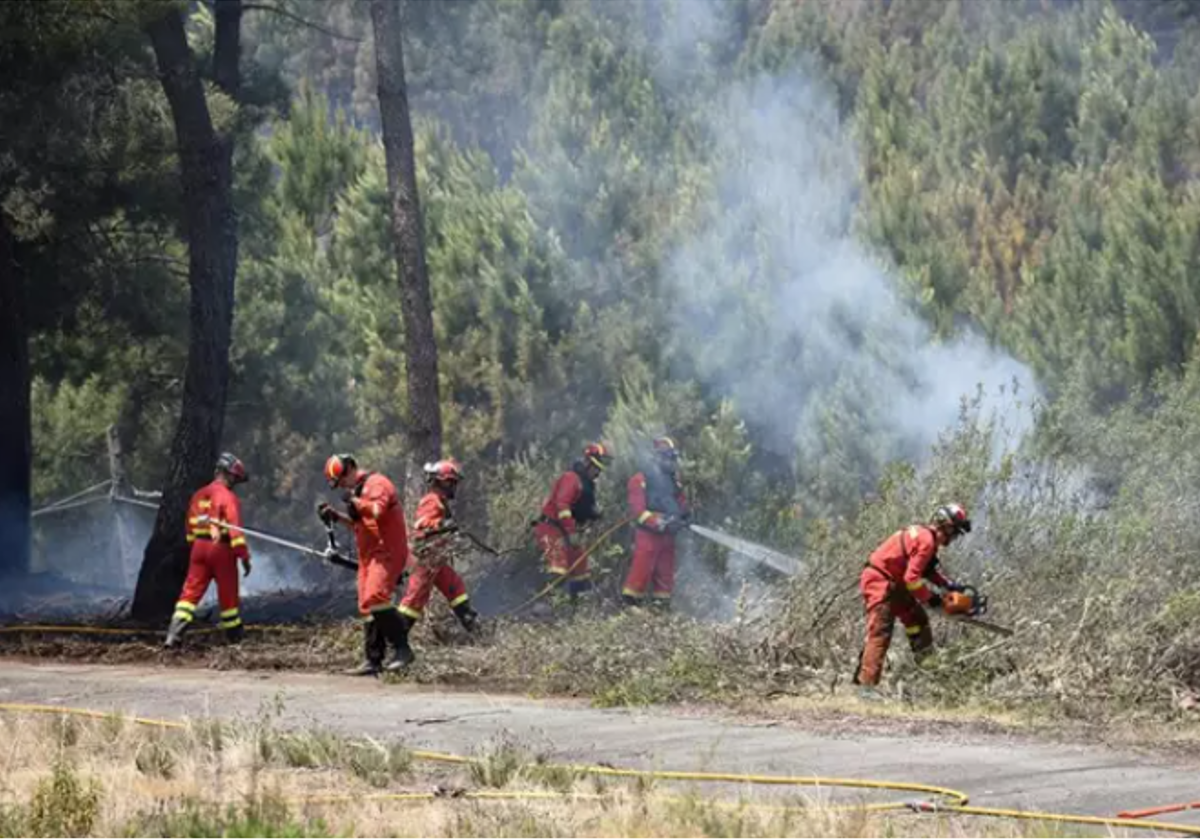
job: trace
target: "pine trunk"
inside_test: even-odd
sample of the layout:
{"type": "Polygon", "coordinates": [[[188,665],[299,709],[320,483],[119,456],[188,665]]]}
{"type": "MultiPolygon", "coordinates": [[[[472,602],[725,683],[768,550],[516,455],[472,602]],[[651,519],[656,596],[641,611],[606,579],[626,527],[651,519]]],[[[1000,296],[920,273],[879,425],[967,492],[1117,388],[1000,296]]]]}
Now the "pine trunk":
{"type": "Polygon", "coordinates": [[[31,535],[31,469],[32,453],[30,392],[31,378],[28,343],[25,288],[14,239],[0,210],[0,547],[0,579],[26,575],[30,569],[31,535]]]}
{"type": "MultiPolygon", "coordinates": [[[[197,74],[180,13],[173,9],[148,26],[164,91],[171,108],[181,169],[185,229],[189,247],[189,281],[190,289],[189,346],[180,419],[171,446],[170,464],[153,533],[144,553],[132,609],[135,619],[160,623],[170,612],[186,574],[188,555],[184,526],[189,495],[211,479],[222,436],[230,366],[229,361],[238,244],[236,211],[233,202],[233,137],[217,135],[212,122],[201,79],[197,74]]],[[[215,79],[232,95],[237,89],[241,0],[219,0],[216,6],[215,79]]]]}
{"type": "Polygon", "coordinates": [[[371,7],[378,80],[378,96],[390,198],[393,241],[398,268],[406,341],[408,478],[406,484],[409,502],[422,491],[420,466],[426,461],[440,459],[442,434],[438,379],[438,356],[435,338],[430,287],[424,251],[422,218],[417,191],[413,134],[408,102],[403,59],[401,4],[395,0],[372,0],[371,7]]]}

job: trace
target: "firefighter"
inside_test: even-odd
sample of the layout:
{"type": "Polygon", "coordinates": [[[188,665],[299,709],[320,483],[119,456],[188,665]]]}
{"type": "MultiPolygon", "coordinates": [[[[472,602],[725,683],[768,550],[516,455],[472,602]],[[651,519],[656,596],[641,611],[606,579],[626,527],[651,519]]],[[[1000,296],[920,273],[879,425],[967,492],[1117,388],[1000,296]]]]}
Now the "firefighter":
{"type": "Polygon", "coordinates": [[[628,506],[635,523],[634,551],[630,569],[623,586],[622,595],[626,605],[644,604],[649,587],[652,602],[656,607],[669,608],[674,586],[676,534],[690,523],[691,516],[678,474],[678,451],[674,439],[665,436],[653,439],[650,458],[644,469],[630,478],[627,485],[628,506]]]}
{"type": "Polygon", "coordinates": [[[874,698],[874,688],[879,682],[892,634],[895,619],[899,619],[905,628],[914,657],[919,661],[932,651],[932,635],[925,607],[940,608],[948,614],[970,614],[976,609],[975,598],[965,592],[966,588],[945,576],[938,568],[938,550],[971,530],[971,521],[965,509],[959,504],[948,504],[937,508],[928,524],[915,524],[892,534],[870,556],[860,577],[859,589],[863,598],[866,617],[866,636],[854,682],[864,687],[861,694],[868,699],[874,698]]]}
{"type": "Polygon", "coordinates": [[[419,502],[414,523],[414,551],[417,558],[399,608],[405,636],[421,617],[435,587],[443,595],[462,626],[470,633],[478,630],[478,614],[473,610],[464,582],[451,564],[459,543],[456,535],[459,529],[450,506],[463,475],[461,465],[452,458],[424,464],[424,474],[429,491],[419,502]]]}
{"type": "Polygon", "coordinates": [[[248,473],[242,461],[230,453],[223,453],[216,462],[213,481],[194,493],[189,502],[186,523],[186,538],[190,548],[189,568],[165,639],[165,647],[172,648],[178,645],[183,634],[195,618],[195,611],[212,581],[216,582],[219,607],[219,625],[229,642],[239,642],[245,633],[240,613],[238,563],[240,559],[244,574],[249,575],[251,570],[250,554],[241,526],[240,504],[234,488],[248,480],[248,473]]]}
{"type": "Polygon", "coordinates": [[[352,529],[356,540],[359,567],[357,586],[359,612],[364,618],[364,663],[346,671],[347,675],[364,676],[376,675],[381,671],[397,671],[408,665],[414,658],[408,643],[406,630],[393,600],[393,593],[409,559],[409,547],[404,513],[395,485],[382,473],[361,470],[352,454],[339,454],[329,458],[325,466],[325,477],[331,489],[342,489],[347,512],[343,513],[324,502],[317,509],[323,522],[339,521],[352,529]],[[393,651],[391,658],[384,662],[389,644],[393,651]]]}
{"type": "Polygon", "coordinates": [[[612,460],[611,451],[602,443],[590,443],[583,449],[583,458],[575,461],[571,468],[559,476],[544,503],[534,528],[536,542],[545,560],[547,574],[566,577],[567,592],[572,601],[590,588],[590,573],[587,559],[581,546],[576,543],[576,536],[580,527],[600,518],[600,511],[596,499],[596,481],[612,460]]]}

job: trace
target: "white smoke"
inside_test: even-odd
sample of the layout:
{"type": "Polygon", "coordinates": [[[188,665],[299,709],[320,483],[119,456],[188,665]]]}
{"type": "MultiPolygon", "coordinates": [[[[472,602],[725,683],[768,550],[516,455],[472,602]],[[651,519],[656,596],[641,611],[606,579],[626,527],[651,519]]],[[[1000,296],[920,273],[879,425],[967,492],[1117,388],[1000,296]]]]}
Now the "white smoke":
{"type": "MultiPolygon", "coordinates": [[[[877,461],[898,457],[922,458],[940,434],[958,420],[964,400],[982,389],[981,413],[998,417],[1010,432],[1022,434],[1031,426],[1031,413],[1012,398],[1014,384],[1023,398],[1037,393],[1033,375],[1026,366],[970,331],[940,344],[923,318],[904,302],[899,280],[854,236],[853,222],[859,203],[859,156],[830,89],[797,69],[788,75],[728,82],[703,104],[698,117],[709,138],[714,188],[699,228],[672,253],[665,267],[664,292],[673,303],[672,355],[678,376],[694,376],[715,392],[733,397],[741,414],[757,426],[774,452],[794,454],[801,463],[829,456],[831,449],[870,451],[877,461]]],[[[658,72],[659,83],[674,84],[687,74],[669,63],[658,72]]],[[[709,3],[684,3],[688,15],[705,17],[709,3]]],[[[684,32],[710,32],[712,22],[688,21],[684,32]]],[[[680,52],[679,38],[671,37],[671,52],[680,52]]]]}
{"type": "MultiPolygon", "coordinates": [[[[153,530],[155,517],[154,511],[101,499],[91,506],[54,514],[35,520],[34,566],[37,571],[48,572],[83,586],[101,587],[110,592],[132,593],[135,588],[144,550],[153,530]]],[[[243,596],[260,595],[289,590],[308,590],[312,582],[305,576],[306,565],[321,561],[256,538],[249,538],[252,557],[252,574],[241,579],[240,590],[243,596]]],[[[215,582],[210,587],[203,605],[216,604],[215,582]]]]}

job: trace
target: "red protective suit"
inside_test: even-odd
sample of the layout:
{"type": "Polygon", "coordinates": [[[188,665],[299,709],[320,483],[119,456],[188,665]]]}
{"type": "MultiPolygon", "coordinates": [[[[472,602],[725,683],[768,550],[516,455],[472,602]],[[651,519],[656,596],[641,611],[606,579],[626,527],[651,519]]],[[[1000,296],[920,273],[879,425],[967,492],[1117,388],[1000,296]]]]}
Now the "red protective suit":
{"type": "Polygon", "coordinates": [[[667,531],[668,520],[687,514],[687,500],[675,475],[650,468],[634,475],[627,484],[628,509],[636,524],[633,559],[622,592],[628,598],[643,599],[650,585],[652,598],[668,602],[673,593],[675,565],[675,535],[667,531]]]}
{"type": "Polygon", "coordinates": [[[534,529],[535,538],[550,574],[567,576],[568,586],[585,581],[591,576],[584,548],[573,541],[581,525],[598,518],[594,482],[586,473],[586,466],[581,461],[557,479],[542,507],[540,520],[534,529]]]}
{"type": "Polygon", "coordinates": [[[880,679],[895,620],[899,619],[904,626],[914,655],[920,658],[932,646],[932,637],[927,613],[923,605],[928,604],[934,594],[929,583],[946,588],[952,583],[936,570],[938,545],[936,532],[930,526],[914,525],[893,534],[872,553],[860,577],[860,592],[863,598],[866,617],[866,636],[855,681],[863,685],[877,685],[880,679]]]}
{"type": "Polygon", "coordinates": [[[419,503],[414,524],[414,543],[416,563],[410,574],[405,594],[400,604],[399,611],[415,621],[420,619],[434,588],[442,593],[452,609],[467,603],[469,597],[463,580],[451,565],[455,540],[453,534],[441,534],[435,533],[451,524],[452,517],[448,502],[435,488],[425,495],[419,503]]]}
{"type": "Polygon", "coordinates": [[[350,501],[359,516],[351,522],[356,541],[359,565],[358,574],[358,596],[360,613],[366,615],[393,608],[392,595],[409,559],[409,548],[404,513],[394,484],[381,473],[363,472],[360,477],[350,501]]]}
{"type": "Polygon", "coordinates": [[[174,618],[187,623],[194,621],[194,613],[212,581],[216,581],[219,606],[219,628],[229,630],[241,626],[239,589],[238,560],[249,560],[250,554],[241,526],[240,503],[235,493],[219,480],[215,480],[192,495],[187,512],[187,541],[191,546],[188,572],[175,608],[174,618]]]}

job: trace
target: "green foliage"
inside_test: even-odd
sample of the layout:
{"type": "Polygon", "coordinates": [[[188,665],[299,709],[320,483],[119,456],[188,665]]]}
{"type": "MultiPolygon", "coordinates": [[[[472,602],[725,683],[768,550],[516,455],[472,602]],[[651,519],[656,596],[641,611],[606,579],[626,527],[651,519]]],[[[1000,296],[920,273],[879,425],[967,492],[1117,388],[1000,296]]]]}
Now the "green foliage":
{"type": "Polygon", "coordinates": [[[322,819],[294,815],[286,802],[277,795],[252,796],[247,802],[224,806],[187,802],[180,807],[163,808],[157,811],[139,815],[130,821],[124,830],[127,836],[193,837],[267,837],[276,838],[321,837],[328,836],[330,830],[322,819]]]}
{"type": "MultiPolygon", "coordinates": [[[[433,292],[447,451],[468,466],[464,516],[497,546],[519,545],[552,480],[592,438],[611,441],[618,459],[599,486],[603,508],[615,517],[649,436],[669,432],[682,443],[684,483],[704,521],[819,561],[792,587],[780,621],[803,663],[830,663],[828,649],[799,644],[838,580],[852,580],[864,557],[889,531],[952,496],[985,514],[988,535],[962,558],[1012,604],[1063,599],[1041,616],[1086,628],[1128,612],[1153,622],[1153,634],[1116,633],[1088,665],[1136,694],[1118,666],[1162,650],[1160,678],[1193,680],[1184,625],[1191,492],[1199,478],[1195,353],[1200,325],[1200,51],[1194,16],[1163,4],[1126,2],[771,3],[753,0],[711,4],[712,18],[684,14],[686,1],[468,0],[409,4],[407,55],[427,256],[433,292]],[[968,361],[924,349],[927,325],[941,352],[968,327],[1032,366],[1049,402],[1025,447],[1000,454],[968,361]],[[863,276],[895,278],[897,307],[874,309],[866,299],[811,321],[812,290],[795,281],[823,269],[832,287],[863,276]],[[929,382],[967,394],[963,415],[947,429],[928,428],[920,410],[929,382]],[[1127,558],[1166,558],[1170,572],[1141,589],[1127,558]],[[784,125],[759,142],[755,119],[784,125]]],[[[406,401],[402,322],[382,150],[376,136],[373,52],[365,3],[294,0],[287,8],[353,41],[260,10],[246,17],[246,101],[210,97],[222,124],[241,132],[237,168],[240,250],[231,391],[224,442],[251,465],[247,515],[257,524],[308,533],[326,454],[351,449],[374,469],[400,470],[406,401]],[[271,102],[273,72],[288,81],[294,101],[256,134],[271,102]]],[[[65,495],[104,477],[102,431],[114,421],[130,433],[135,483],[160,483],[185,360],[186,277],[169,121],[131,4],[105,4],[114,16],[39,16],[33,3],[6,3],[0,65],[29,69],[0,94],[0,122],[17,127],[0,146],[0,207],[29,255],[38,498],[65,495]]],[[[618,653],[593,665],[608,702],[640,702],[709,692],[717,653],[648,670],[604,628],[618,653]]],[[[858,649],[852,609],[821,640],[831,650],[858,649]]],[[[726,583],[723,551],[702,545],[691,557],[726,583]]],[[[596,565],[619,569],[627,549],[616,540],[596,565]]],[[[1003,694],[1013,674],[987,671],[977,681],[1003,694]]],[[[1047,658],[1019,664],[1053,684],[1047,658]]],[[[579,687],[547,671],[537,685],[579,687]]],[[[1064,657],[1073,650],[1053,635],[1040,639],[1064,657]]],[[[697,643],[677,627],[668,642],[697,643]]]]}
{"type": "Polygon", "coordinates": [[[471,780],[478,786],[488,788],[503,788],[516,778],[528,760],[524,752],[515,744],[506,738],[502,738],[497,742],[480,751],[480,755],[468,765],[471,780]]]}
{"type": "Polygon", "coordinates": [[[100,376],[91,376],[78,387],[66,380],[54,388],[41,378],[33,383],[32,399],[35,441],[54,441],[55,447],[39,446],[35,455],[33,492],[36,498],[48,501],[64,498],[107,478],[106,431],[109,425],[117,421],[124,396],[123,389],[101,381],[100,376]]]}
{"type": "Polygon", "coordinates": [[[41,781],[33,795],[28,808],[28,825],[30,836],[55,837],[78,837],[89,836],[97,820],[102,797],[101,787],[93,780],[82,781],[69,764],[61,761],[55,766],[51,776],[41,781]]]}

